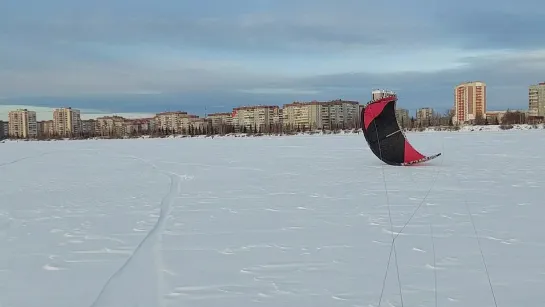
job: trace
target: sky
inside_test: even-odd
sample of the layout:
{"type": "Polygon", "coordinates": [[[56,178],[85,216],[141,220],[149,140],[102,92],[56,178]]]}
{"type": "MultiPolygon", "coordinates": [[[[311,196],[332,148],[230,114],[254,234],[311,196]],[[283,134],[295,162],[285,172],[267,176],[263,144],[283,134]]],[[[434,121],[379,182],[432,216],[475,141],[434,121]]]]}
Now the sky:
{"type": "Polygon", "coordinates": [[[444,112],[453,105],[453,88],[461,82],[477,80],[487,83],[488,110],[527,109],[528,85],[545,81],[545,4],[544,0],[448,1],[426,0],[409,1],[403,0],[376,1],[358,0],[202,0],[198,1],[178,0],[102,0],[84,1],[62,0],[1,0],[0,5],[0,119],[7,117],[7,111],[20,105],[40,110],[38,117],[52,117],[51,107],[72,106],[90,114],[111,113],[133,115],[179,110],[200,114],[229,111],[235,106],[261,104],[281,105],[295,101],[342,99],[368,102],[373,88],[396,90],[399,97],[398,105],[413,111],[420,107],[432,107],[444,112]]]}

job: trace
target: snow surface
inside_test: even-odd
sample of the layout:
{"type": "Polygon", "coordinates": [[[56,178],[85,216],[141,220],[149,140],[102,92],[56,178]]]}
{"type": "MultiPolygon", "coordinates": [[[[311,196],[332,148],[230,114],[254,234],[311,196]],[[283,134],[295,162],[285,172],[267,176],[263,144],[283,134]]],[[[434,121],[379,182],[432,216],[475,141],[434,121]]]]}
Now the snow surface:
{"type": "MultiPolygon", "coordinates": [[[[395,234],[408,222],[415,209],[420,208],[395,240],[404,306],[434,306],[434,270],[437,275],[438,306],[493,306],[493,299],[467,208],[471,210],[499,306],[542,306],[545,300],[545,237],[541,228],[545,219],[544,185],[545,165],[545,130],[514,131],[407,133],[414,146],[429,155],[441,151],[444,155],[421,166],[393,167],[382,164],[369,150],[362,135],[297,136],[281,137],[64,141],[50,142],[7,142],[0,145],[0,307],[54,306],[59,307],[208,306],[378,306],[392,238],[388,212],[390,207],[395,234]],[[437,261],[434,269],[433,242],[437,261]]],[[[393,255],[381,306],[401,306],[395,261],[393,255]]]]}

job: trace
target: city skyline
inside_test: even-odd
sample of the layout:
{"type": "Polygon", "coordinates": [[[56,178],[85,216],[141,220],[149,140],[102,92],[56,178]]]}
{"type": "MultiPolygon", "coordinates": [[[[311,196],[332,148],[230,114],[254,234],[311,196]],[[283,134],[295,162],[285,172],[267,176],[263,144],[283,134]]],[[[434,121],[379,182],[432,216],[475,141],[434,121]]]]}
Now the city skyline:
{"type": "MultiPolygon", "coordinates": [[[[291,133],[295,131],[334,131],[361,128],[361,113],[366,104],[392,95],[397,96],[396,92],[389,89],[373,89],[370,94],[370,101],[363,102],[339,99],[327,101],[296,101],[280,105],[242,105],[232,108],[230,112],[225,111],[208,113],[203,117],[180,109],[131,118],[123,117],[116,114],[102,114],[98,118],[88,119],[83,118],[81,110],[70,107],[61,107],[53,110],[53,118],[38,118],[36,111],[25,108],[18,108],[8,112],[8,121],[0,120],[0,137],[31,138],[100,136],[99,137],[178,134],[184,135],[205,134],[217,134],[237,132],[268,133],[291,133]]],[[[418,108],[413,116],[408,109],[396,106],[395,114],[400,127],[413,129],[434,126],[450,127],[464,125],[484,125],[531,121],[534,125],[543,122],[545,112],[545,82],[528,86],[528,110],[491,110],[487,108],[487,84],[481,81],[466,81],[455,86],[453,104],[448,112],[442,113],[431,107],[425,106],[418,108]]]]}
{"type": "MultiPolygon", "coordinates": [[[[463,112],[464,119],[462,121],[474,120],[477,113],[484,114],[488,111],[494,113],[500,112],[507,110],[527,110],[530,116],[543,116],[545,112],[545,82],[540,82],[528,85],[527,100],[526,108],[509,108],[501,109],[488,107],[488,88],[486,82],[480,81],[464,81],[453,86],[454,96],[454,100],[450,102],[450,106],[443,106],[443,108],[431,107],[425,104],[415,108],[407,108],[398,102],[396,108],[400,110],[405,117],[419,119],[424,114],[432,115],[437,114],[442,116],[450,112],[454,112],[453,122],[458,122],[457,116],[463,112]],[[462,105],[466,105],[465,110],[458,110],[462,105]],[[459,89],[464,89],[462,94],[459,89]],[[482,92],[475,91],[481,91],[480,87],[483,87],[482,92]],[[465,99],[459,96],[464,95],[465,99]],[[482,95],[482,98],[475,98],[482,95]]],[[[150,118],[160,113],[169,112],[180,112],[189,113],[204,118],[209,114],[230,113],[240,108],[264,106],[273,106],[282,108],[293,103],[326,102],[336,101],[355,102],[364,106],[367,102],[392,94],[399,97],[398,93],[389,89],[383,89],[373,88],[368,94],[368,100],[361,101],[338,98],[329,100],[319,100],[315,99],[305,100],[295,100],[286,103],[264,104],[240,104],[229,109],[225,109],[225,106],[212,106],[211,111],[207,111],[207,106],[204,106],[204,112],[201,113],[173,106],[173,109],[144,113],[124,112],[126,113],[113,113],[101,112],[98,110],[89,110],[73,108],[80,112],[81,120],[95,119],[106,116],[117,116],[129,119],[135,119],[150,118]]],[[[54,113],[60,109],[67,108],[71,110],[72,106],[56,107],[38,107],[26,106],[4,106],[0,105],[0,121],[7,121],[9,112],[18,109],[30,109],[38,115],[37,118],[49,118],[41,120],[50,120],[54,113]]]]}
{"type": "Polygon", "coordinates": [[[23,0],[3,4],[0,10],[0,55],[4,60],[0,66],[0,105],[50,107],[69,105],[82,110],[91,109],[106,113],[149,113],[180,108],[195,113],[217,106],[228,109],[241,104],[280,104],[296,100],[329,100],[340,98],[365,102],[367,88],[390,88],[399,93],[402,106],[411,110],[423,105],[438,109],[451,104],[451,85],[466,80],[486,80],[489,87],[488,97],[498,109],[526,107],[527,84],[543,79],[542,71],[545,66],[545,42],[536,39],[545,23],[540,15],[545,5],[542,1],[527,0],[515,7],[504,0],[491,4],[468,2],[421,2],[417,5],[399,0],[384,3],[361,0],[338,3],[323,0],[290,2],[284,1],[212,1],[188,3],[166,0],[157,5],[152,2],[117,0],[105,2],[73,3],[57,0],[28,4],[23,0]]]}

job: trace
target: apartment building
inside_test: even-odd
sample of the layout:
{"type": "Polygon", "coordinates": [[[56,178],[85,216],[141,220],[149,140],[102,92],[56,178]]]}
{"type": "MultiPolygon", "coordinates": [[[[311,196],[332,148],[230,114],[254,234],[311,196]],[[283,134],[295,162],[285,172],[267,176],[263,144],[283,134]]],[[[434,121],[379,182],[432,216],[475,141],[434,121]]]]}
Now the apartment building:
{"type": "Polygon", "coordinates": [[[93,119],[88,119],[90,120],[82,120],[82,127],[81,129],[83,134],[88,136],[92,136],[101,135],[99,126],[98,121],[93,119]]]}
{"type": "Polygon", "coordinates": [[[294,129],[305,129],[305,130],[322,128],[323,125],[322,120],[323,113],[322,110],[322,103],[317,101],[302,103],[304,102],[295,102],[288,104],[283,104],[283,125],[289,128],[294,129]]]}
{"type": "Polygon", "coordinates": [[[96,127],[99,136],[119,136],[124,135],[125,131],[124,122],[125,124],[125,118],[118,116],[103,116],[105,117],[100,117],[96,119],[96,127]]]}
{"type": "Polygon", "coordinates": [[[186,134],[190,133],[195,127],[200,124],[193,123],[199,120],[199,116],[191,114],[187,114],[187,116],[181,117],[180,122],[180,129],[181,133],[186,134]]]}
{"type": "Polygon", "coordinates": [[[372,101],[380,99],[386,97],[396,95],[396,93],[392,91],[388,90],[380,89],[374,89],[376,90],[372,90],[372,101]]]}
{"type": "Polygon", "coordinates": [[[8,138],[9,128],[8,124],[9,125],[7,121],[4,121],[0,120],[0,139],[8,138]]]}
{"type": "Polygon", "coordinates": [[[150,131],[154,128],[154,125],[155,121],[151,118],[139,118],[141,119],[136,119],[132,120],[132,125],[136,127],[136,130],[140,133],[146,133],[150,131]]]}
{"type": "Polygon", "coordinates": [[[156,130],[168,131],[172,133],[181,133],[183,128],[187,128],[188,122],[189,124],[189,119],[190,115],[186,112],[178,111],[174,111],[172,112],[167,112],[157,113],[153,119],[155,126],[156,130]]]}
{"type": "Polygon", "coordinates": [[[38,136],[47,138],[55,136],[56,134],[54,122],[53,120],[46,120],[44,121],[39,121],[37,122],[38,136]]]}
{"type": "Polygon", "coordinates": [[[463,123],[473,121],[479,117],[486,118],[486,86],[485,82],[476,81],[472,82],[465,82],[455,87],[454,94],[454,104],[455,112],[453,120],[455,124],[463,123]]]}
{"type": "Polygon", "coordinates": [[[3,121],[3,125],[0,125],[0,130],[4,131],[3,132],[4,137],[7,137],[9,134],[9,124],[6,120],[4,123],[3,121]]]}
{"type": "Polygon", "coordinates": [[[363,127],[362,122],[362,113],[365,107],[365,105],[364,104],[360,104],[358,110],[358,128],[362,128],[363,127]]]}
{"type": "Polygon", "coordinates": [[[545,82],[543,82],[538,84],[529,86],[529,100],[528,111],[530,117],[540,117],[545,116],[545,82]]]}
{"type": "Polygon", "coordinates": [[[25,109],[17,109],[17,110],[9,112],[8,117],[8,136],[16,138],[36,138],[38,133],[36,117],[36,112],[25,109]]]}
{"type": "Polygon", "coordinates": [[[361,109],[358,101],[347,101],[341,99],[323,102],[316,101],[306,102],[296,102],[283,105],[283,124],[292,128],[309,129],[325,129],[327,130],[345,128],[354,128],[359,127],[361,109]]]}
{"type": "Polygon", "coordinates": [[[233,109],[232,120],[236,131],[240,131],[244,129],[249,130],[255,129],[259,132],[264,132],[271,128],[271,127],[282,123],[282,112],[278,106],[267,106],[260,105],[256,106],[246,106],[235,108],[233,109]]]}
{"type": "Polygon", "coordinates": [[[433,109],[428,107],[424,108],[419,108],[416,113],[416,119],[418,122],[422,122],[430,120],[433,116],[433,109]]]}
{"type": "Polygon", "coordinates": [[[53,114],[54,130],[57,135],[67,137],[77,135],[82,132],[82,127],[81,114],[80,110],[74,109],[70,107],[60,108],[54,110],[53,114]]]}
{"type": "Polygon", "coordinates": [[[396,118],[398,122],[398,124],[402,127],[408,127],[410,123],[409,113],[410,112],[406,109],[399,108],[395,110],[396,118]]]}
{"type": "Polygon", "coordinates": [[[124,123],[123,124],[124,131],[123,132],[124,135],[130,135],[139,133],[139,125],[132,119],[125,119],[124,123]]]}
{"type": "Polygon", "coordinates": [[[338,100],[329,101],[321,104],[321,113],[322,128],[327,130],[343,128],[344,129],[349,129],[353,128],[358,127],[359,117],[359,102],[355,101],[345,101],[340,99],[338,100]]]}
{"type": "Polygon", "coordinates": [[[207,117],[211,122],[212,127],[217,128],[219,128],[223,126],[229,126],[233,125],[233,118],[232,113],[226,113],[217,113],[209,114],[207,117]]]}
{"type": "Polygon", "coordinates": [[[153,123],[153,118],[141,118],[137,119],[125,119],[123,124],[124,130],[124,134],[126,135],[141,134],[145,134],[150,132],[154,126],[153,123]]]}
{"type": "Polygon", "coordinates": [[[210,124],[214,130],[218,133],[227,133],[232,131],[233,127],[233,117],[232,113],[214,113],[208,115],[207,118],[210,122],[210,124]]]}
{"type": "Polygon", "coordinates": [[[190,119],[189,125],[190,125],[192,129],[195,129],[195,131],[205,132],[206,131],[210,131],[208,130],[210,127],[210,120],[206,118],[200,118],[197,116],[195,117],[190,119]]]}

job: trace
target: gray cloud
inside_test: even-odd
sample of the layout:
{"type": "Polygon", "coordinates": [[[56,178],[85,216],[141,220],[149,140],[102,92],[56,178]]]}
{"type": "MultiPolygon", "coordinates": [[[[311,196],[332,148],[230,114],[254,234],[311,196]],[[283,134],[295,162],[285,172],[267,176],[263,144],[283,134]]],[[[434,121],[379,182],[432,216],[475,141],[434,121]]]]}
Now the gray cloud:
{"type": "Polygon", "coordinates": [[[545,47],[539,31],[545,28],[545,2],[534,0],[517,1],[516,6],[506,0],[491,3],[465,0],[453,1],[426,0],[415,2],[399,0],[386,2],[359,0],[334,1],[316,0],[287,1],[243,0],[186,2],[169,0],[158,5],[142,0],[128,2],[117,0],[74,3],[56,0],[46,1],[21,1],[2,1],[0,11],[0,96],[10,98],[0,100],[0,104],[27,103],[56,106],[60,101],[82,107],[117,110],[154,111],[172,107],[201,109],[204,104],[233,105],[257,103],[283,104],[292,100],[345,98],[365,101],[371,88],[385,87],[397,90],[403,99],[399,101],[413,107],[425,105],[450,107],[453,85],[466,80],[479,79],[489,84],[489,97],[498,107],[525,106],[527,85],[541,81],[544,61],[539,51],[545,47]],[[256,72],[245,65],[245,58],[285,58],[317,56],[327,62],[349,50],[364,53],[370,50],[396,54],[442,49],[448,47],[469,53],[485,50],[507,49],[516,54],[495,56],[488,54],[462,59],[464,67],[433,72],[415,72],[374,74],[355,68],[353,73],[325,74],[317,69],[312,72],[318,76],[301,78],[287,73],[256,72]],[[157,59],[135,58],[131,50],[140,52],[138,45],[141,49],[167,46],[179,51],[198,50],[212,58],[216,52],[238,56],[240,63],[232,63],[221,60],[199,61],[177,59],[158,66],[157,59]],[[121,47],[127,54],[111,54],[102,47],[121,47]],[[132,95],[143,92],[164,93],[153,95],[132,95]]]}
{"type": "Polygon", "coordinates": [[[466,3],[449,2],[450,8],[446,2],[447,7],[438,16],[437,25],[442,28],[442,32],[450,38],[456,40],[461,43],[460,47],[472,49],[529,49],[545,47],[545,41],[540,38],[545,28],[545,2],[540,0],[526,0],[515,3],[506,1],[494,2],[494,5],[486,4],[486,6],[473,2],[469,5],[463,5],[466,3]],[[505,3],[510,3],[509,7],[505,3]]]}
{"type": "MultiPolygon", "coordinates": [[[[411,73],[369,74],[363,73],[339,74],[279,81],[270,86],[265,82],[256,87],[255,91],[240,92],[224,88],[219,90],[200,90],[150,95],[123,94],[99,96],[37,98],[31,99],[32,105],[55,106],[67,104],[82,108],[91,108],[109,110],[113,112],[122,112],[128,109],[137,112],[155,112],[179,109],[203,114],[206,106],[222,105],[224,112],[235,106],[250,104],[271,104],[280,105],[297,100],[326,99],[355,99],[363,103],[370,99],[370,91],[374,88],[387,88],[396,90],[400,97],[399,105],[414,112],[417,107],[430,106],[442,111],[452,107],[453,87],[460,82],[475,80],[484,80],[488,86],[489,110],[496,110],[510,108],[527,108],[527,85],[541,81],[545,67],[545,53],[537,54],[530,53],[498,56],[485,60],[478,58],[466,58],[467,65],[463,68],[431,73],[411,73]],[[273,95],[266,92],[267,87],[271,89],[282,88],[300,89],[300,92],[279,91],[273,95]]],[[[0,104],[29,103],[28,99],[0,100],[0,104]]],[[[218,109],[212,112],[222,111],[218,109]]]]}
{"type": "Polygon", "coordinates": [[[366,94],[365,99],[369,99],[370,88],[388,88],[396,90],[400,96],[400,103],[412,109],[426,105],[446,109],[452,106],[454,87],[461,82],[479,80],[488,84],[488,109],[527,108],[528,98],[528,86],[544,80],[545,60],[545,52],[529,52],[524,54],[498,55],[487,59],[479,58],[467,58],[465,67],[429,73],[420,73],[414,72],[387,74],[369,74],[363,73],[343,74],[315,77],[304,80],[301,85],[339,93],[353,93],[358,91],[366,94]]]}
{"type": "Polygon", "coordinates": [[[326,52],[342,47],[372,47],[425,48],[441,45],[459,45],[469,48],[482,48],[543,46],[542,40],[535,39],[535,34],[545,26],[543,19],[544,3],[529,0],[517,2],[522,7],[525,1],[532,6],[520,13],[507,10],[502,3],[480,7],[473,1],[463,0],[454,2],[425,0],[417,3],[398,0],[385,3],[377,1],[345,1],[338,3],[323,0],[305,1],[296,2],[280,1],[265,5],[252,5],[247,1],[232,1],[230,14],[218,12],[210,9],[224,2],[216,1],[206,1],[189,8],[169,1],[159,9],[157,5],[137,3],[123,8],[118,1],[80,7],[65,6],[64,10],[26,17],[13,17],[8,10],[0,21],[4,39],[30,41],[42,44],[58,41],[79,42],[94,42],[124,44],[146,43],[172,45],[180,48],[191,46],[228,49],[247,52],[252,50],[326,52]],[[255,9],[248,11],[242,10],[242,5],[247,5],[255,9]]]}

